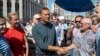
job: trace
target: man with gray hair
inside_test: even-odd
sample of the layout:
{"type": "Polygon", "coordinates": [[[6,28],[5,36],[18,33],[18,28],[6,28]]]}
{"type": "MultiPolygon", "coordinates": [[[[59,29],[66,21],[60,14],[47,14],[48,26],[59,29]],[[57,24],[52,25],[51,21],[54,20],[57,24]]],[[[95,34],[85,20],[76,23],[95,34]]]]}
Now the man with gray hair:
{"type": "MultiPolygon", "coordinates": [[[[76,46],[73,50],[73,56],[90,56],[94,55],[95,51],[95,35],[90,28],[91,28],[92,22],[90,18],[83,18],[81,21],[80,35],[78,32],[78,35],[74,36],[73,41],[73,42],[75,45],[76,46]]],[[[76,34],[77,34],[77,33],[76,32],[76,34]]]]}

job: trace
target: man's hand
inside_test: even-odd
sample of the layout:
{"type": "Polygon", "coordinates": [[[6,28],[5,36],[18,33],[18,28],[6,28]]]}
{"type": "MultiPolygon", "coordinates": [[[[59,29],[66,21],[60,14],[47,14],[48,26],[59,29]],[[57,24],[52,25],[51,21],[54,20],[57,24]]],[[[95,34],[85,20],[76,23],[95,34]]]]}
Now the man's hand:
{"type": "Polygon", "coordinates": [[[60,47],[57,52],[58,55],[65,54],[67,53],[65,51],[64,48],[60,47]]]}
{"type": "Polygon", "coordinates": [[[75,46],[74,44],[69,45],[71,46],[64,47],[62,48],[66,51],[63,51],[66,53],[70,50],[76,47],[75,46]]]}
{"type": "Polygon", "coordinates": [[[77,47],[73,44],[71,44],[71,45],[66,47],[70,50],[71,49],[75,48],[77,47]]]}

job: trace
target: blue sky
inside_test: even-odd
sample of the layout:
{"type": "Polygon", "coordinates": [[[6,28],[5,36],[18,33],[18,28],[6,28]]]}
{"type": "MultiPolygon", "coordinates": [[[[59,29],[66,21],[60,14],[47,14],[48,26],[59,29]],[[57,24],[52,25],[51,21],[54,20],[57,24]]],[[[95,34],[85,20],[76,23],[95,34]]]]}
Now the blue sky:
{"type": "Polygon", "coordinates": [[[52,3],[56,2],[54,1],[56,0],[48,0],[48,6],[50,10],[52,3]]]}

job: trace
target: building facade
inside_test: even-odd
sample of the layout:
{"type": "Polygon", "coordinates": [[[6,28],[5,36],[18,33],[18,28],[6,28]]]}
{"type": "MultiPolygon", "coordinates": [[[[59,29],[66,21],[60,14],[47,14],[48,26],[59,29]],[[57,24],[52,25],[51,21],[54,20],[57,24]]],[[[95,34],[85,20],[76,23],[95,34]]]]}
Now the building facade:
{"type": "Polygon", "coordinates": [[[54,3],[52,3],[51,13],[57,13],[59,15],[64,15],[64,9],[63,9],[56,4],[54,3]]]}
{"type": "Polygon", "coordinates": [[[7,18],[9,12],[17,12],[18,13],[21,20],[26,20],[31,19],[34,14],[38,13],[38,12],[41,8],[45,6],[46,8],[47,4],[47,0],[0,0],[0,15],[2,15],[7,18]]]}

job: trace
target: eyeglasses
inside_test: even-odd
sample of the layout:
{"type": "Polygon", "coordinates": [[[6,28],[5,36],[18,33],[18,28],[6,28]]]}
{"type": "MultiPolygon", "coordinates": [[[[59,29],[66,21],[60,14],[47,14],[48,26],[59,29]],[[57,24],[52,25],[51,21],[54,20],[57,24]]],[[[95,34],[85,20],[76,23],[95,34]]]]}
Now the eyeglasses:
{"type": "Polygon", "coordinates": [[[42,18],[37,18],[35,19],[40,20],[42,18]]]}
{"type": "Polygon", "coordinates": [[[79,23],[78,22],[80,23],[82,21],[75,21],[75,23],[79,23]]]}

